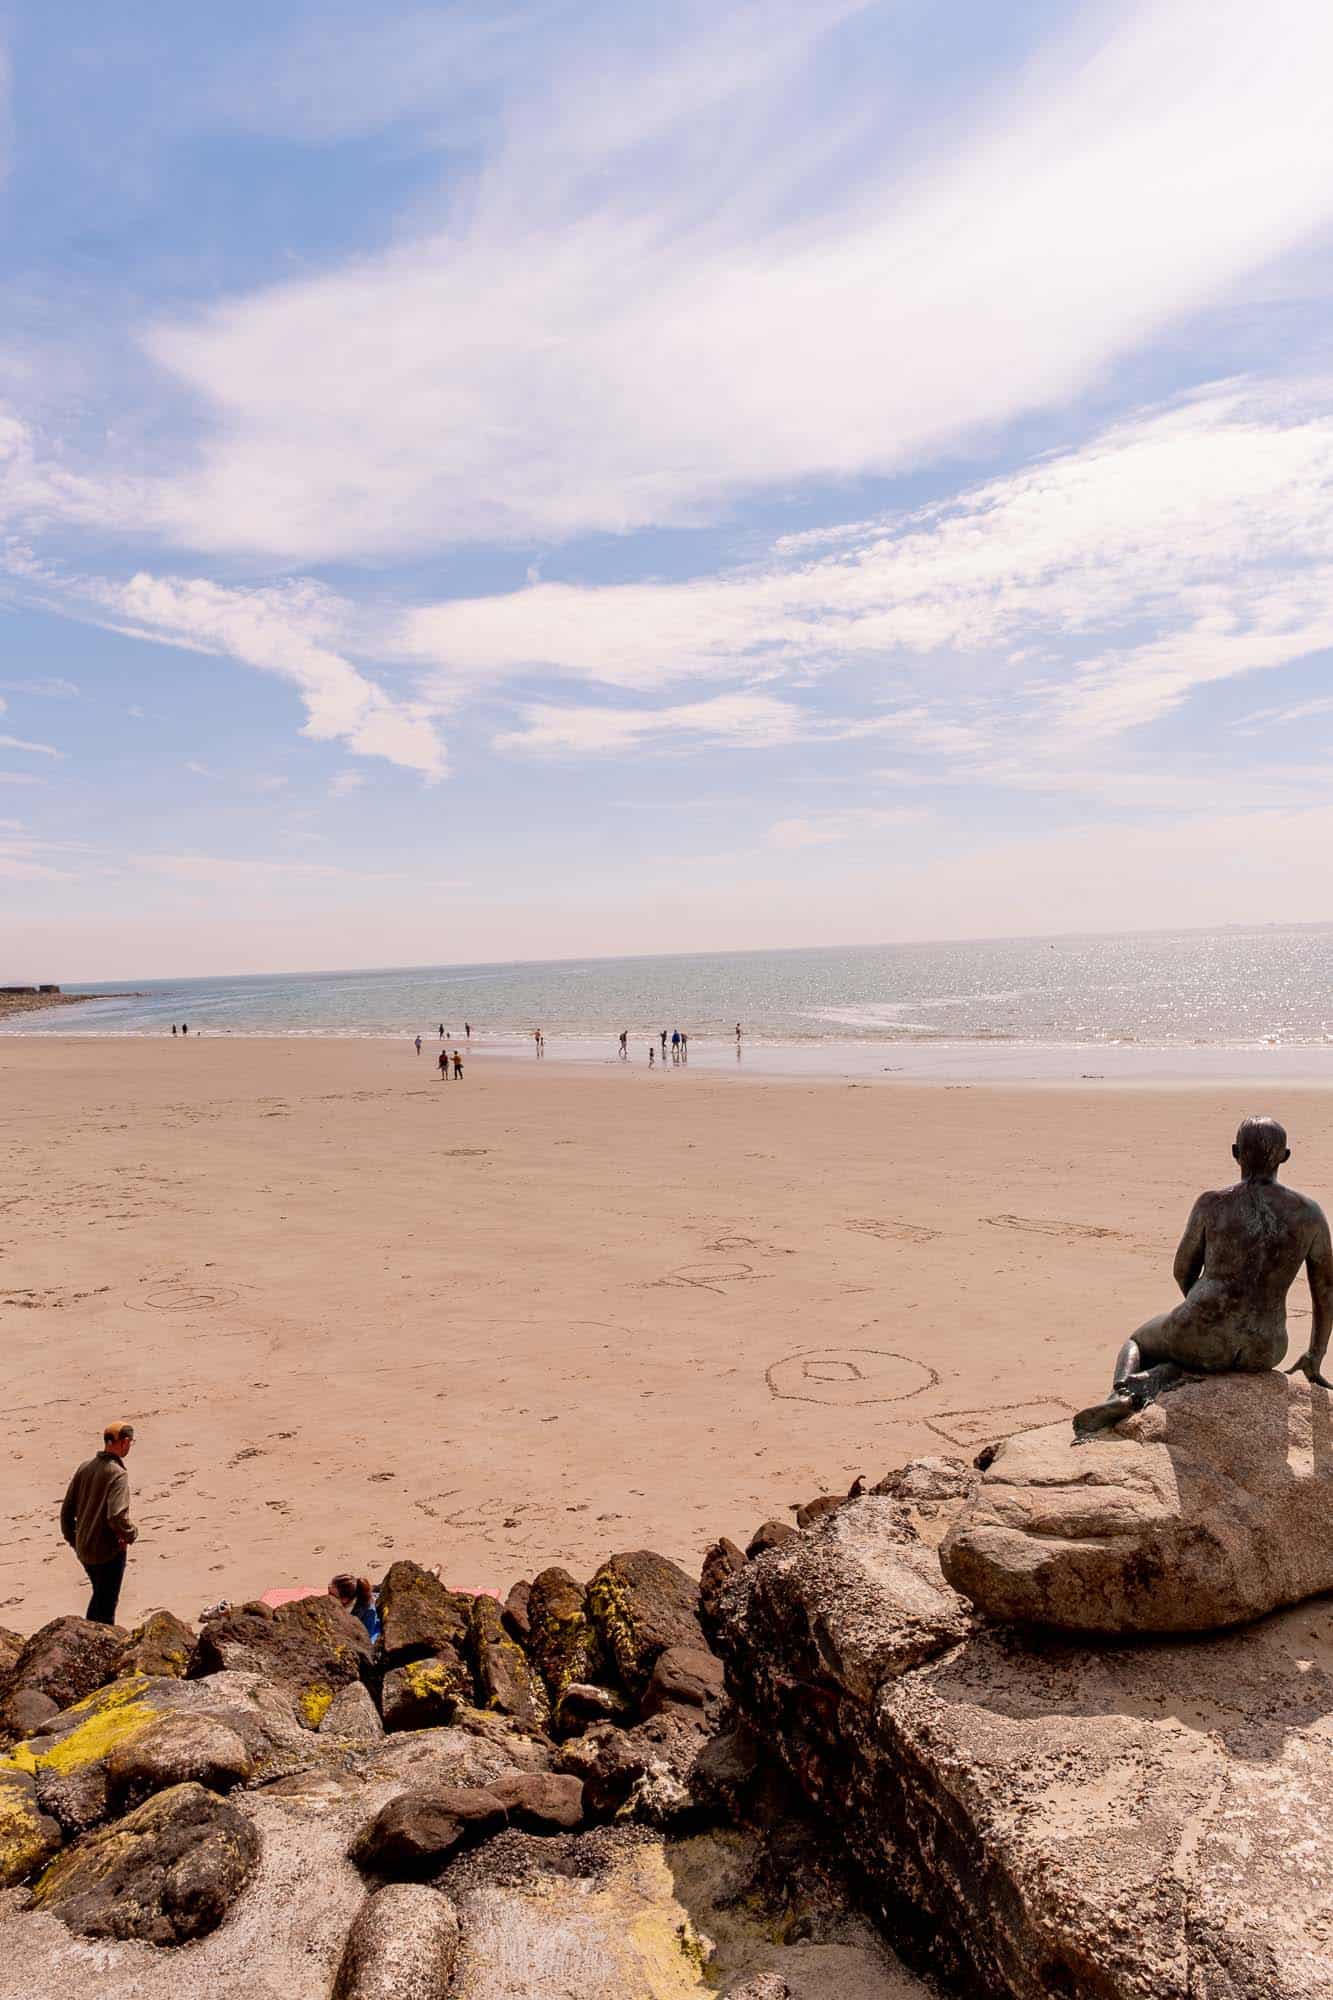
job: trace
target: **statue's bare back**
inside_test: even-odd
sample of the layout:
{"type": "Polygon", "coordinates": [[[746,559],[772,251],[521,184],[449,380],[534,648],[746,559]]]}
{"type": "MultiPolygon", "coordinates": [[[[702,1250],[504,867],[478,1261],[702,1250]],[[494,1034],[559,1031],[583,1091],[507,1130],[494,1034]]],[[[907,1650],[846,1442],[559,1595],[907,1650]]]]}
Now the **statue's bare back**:
{"type": "Polygon", "coordinates": [[[1333,1325],[1333,1244],[1326,1219],[1317,1202],[1276,1182],[1277,1169],[1290,1157],[1284,1130],[1274,1119],[1244,1120],[1231,1151],[1242,1167],[1243,1180],[1231,1188],[1202,1194],[1194,1204],[1172,1268],[1184,1300],[1172,1310],[1147,1321],[1125,1344],[1118,1356],[1111,1396],[1074,1417],[1074,1431],[1083,1437],[1121,1420],[1187,1372],[1267,1371],[1281,1362],[1287,1351],[1286,1296],[1303,1266],[1308,1274],[1313,1308],[1310,1347],[1292,1367],[1327,1388],[1320,1371],[1333,1325]]]}

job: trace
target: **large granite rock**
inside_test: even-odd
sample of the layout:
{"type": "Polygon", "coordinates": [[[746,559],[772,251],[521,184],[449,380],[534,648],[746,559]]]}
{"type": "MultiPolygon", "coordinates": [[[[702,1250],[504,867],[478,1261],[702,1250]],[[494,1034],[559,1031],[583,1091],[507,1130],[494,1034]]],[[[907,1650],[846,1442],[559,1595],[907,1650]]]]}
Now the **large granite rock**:
{"type": "Polygon", "coordinates": [[[160,1793],[113,1826],[105,1827],[56,1859],[44,1872],[33,1891],[36,1906],[60,1917],[73,1930],[87,1937],[133,1939],[161,1945],[187,1942],[214,1930],[251,1877],[259,1856],[259,1837],[250,1821],[201,1786],[185,1784],[160,1793]]]}
{"type": "Polygon", "coordinates": [[[1064,1424],[1012,1437],[998,1447],[972,1502],[943,1545],[942,1564],[949,1581],[993,1617],[1092,1633],[1177,1633],[1226,1628],[1333,1588],[1333,1398],[1304,1379],[1273,1373],[1187,1381],[1114,1429],[1077,1445],[1064,1424]]]}
{"type": "Polygon", "coordinates": [[[448,1991],[459,1944],[459,1922],[452,1904],[440,1891],[422,1884],[391,1883],[366,1898],[351,1927],[334,1986],[333,2000],[437,2000],[448,1991]]]}
{"type": "Polygon", "coordinates": [[[749,1565],[724,1594],[720,1635],[732,1695],[756,1731],[779,1755],[824,1820],[829,1841],[845,1845],[875,1890],[892,1937],[968,1994],[1033,2000],[1293,2000],[1328,1990],[1333,1903],[1333,1789],[1323,1781],[1333,1750],[1333,1634],[1325,1607],[1306,1606],[1241,1632],[1195,1641],[1114,1648],[1013,1629],[969,1628],[969,1608],[939,1578],[933,1643],[927,1643],[920,1570],[867,1528],[850,1551],[845,1540],[859,1510],[893,1503],[857,1501],[808,1536],[749,1565]],[[917,1635],[906,1648],[892,1636],[901,1629],[917,1635]]]}

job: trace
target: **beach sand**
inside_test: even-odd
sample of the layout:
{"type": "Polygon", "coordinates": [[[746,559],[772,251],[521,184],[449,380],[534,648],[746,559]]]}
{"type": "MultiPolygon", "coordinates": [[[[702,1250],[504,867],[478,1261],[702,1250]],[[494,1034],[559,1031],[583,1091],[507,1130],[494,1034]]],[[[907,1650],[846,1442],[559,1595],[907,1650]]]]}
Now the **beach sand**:
{"type": "MultiPolygon", "coordinates": [[[[432,1045],[363,1041],[170,1040],[0,1040],[0,1309],[11,1417],[0,1495],[9,1528],[0,1557],[0,1623],[25,1631],[86,1601],[86,1585],[56,1526],[65,1480],[115,1416],[138,1426],[130,1467],[139,1529],[121,1619],[164,1604],[192,1617],[210,1600],[323,1581],[349,1566],[377,1577],[399,1554],[441,1564],[450,1583],[498,1590],[554,1561],[583,1574],[612,1549],[651,1545],[693,1568],[719,1533],[744,1541],[761,1520],[925,1452],[966,1454],[1008,1430],[1060,1419],[1105,1389],[1118,1341],[1172,1298],[1170,1258],[1194,1193],[1230,1179],[1229,1139],[1241,1114],[1271,1110],[1292,1132],[1291,1181],[1319,1198],[1333,1196],[1333,1093],[1312,1090],[1047,1088],[778,1080],[618,1065],[596,1070],[471,1054],[462,1085],[438,1083],[432,1045]]],[[[1308,1298],[1293,1291],[1292,1353],[1308,1334],[1308,1298]]]]}

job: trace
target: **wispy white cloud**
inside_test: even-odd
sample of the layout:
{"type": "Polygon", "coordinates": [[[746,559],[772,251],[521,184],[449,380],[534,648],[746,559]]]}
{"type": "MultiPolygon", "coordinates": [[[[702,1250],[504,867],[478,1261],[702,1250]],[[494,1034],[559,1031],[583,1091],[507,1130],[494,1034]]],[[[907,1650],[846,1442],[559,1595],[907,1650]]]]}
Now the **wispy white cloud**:
{"type": "Polygon", "coordinates": [[[185,769],[195,776],[208,777],[212,775],[210,768],[204,763],[198,760],[186,760],[185,769]]]}
{"type": "Polygon", "coordinates": [[[344,770],[337,773],[330,779],[328,789],[330,796],[336,798],[346,797],[363,787],[366,781],[363,773],[352,770],[344,770]]]}
{"type": "MultiPolygon", "coordinates": [[[[0,688],[9,693],[17,693],[36,697],[69,698],[77,696],[79,692],[77,685],[59,676],[15,679],[0,679],[0,688]]],[[[0,710],[5,704],[0,699],[0,710]]]]}
{"type": "Polygon", "coordinates": [[[30,741],[6,734],[0,734],[0,748],[20,751],[48,756],[54,758],[62,758],[67,754],[52,746],[38,742],[30,741]]]}
{"type": "Polygon", "coordinates": [[[789,742],[799,735],[802,714],[793,704],[764,694],[736,693],[659,709],[632,709],[592,706],[525,705],[521,711],[522,727],[497,733],[494,746],[503,750],[548,755],[597,754],[627,751],[650,741],[690,738],[742,747],[761,748],[789,742]]]}
{"type": "Polygon", "coordinates": [[[21,785],[33,785],[40,781],[33,775],[26,773],[7,771],[0,771],[0,784],[21,785]]]}
{"type": "Polygon", "coordinates": [[[178,854],[135,853],[129,857],[130,866],[149,874],[188,884],[219,886],[240,882],[293,879],[314,882],[411,880],[407,871],[359,869],[330,864],[269,859],[261,857],[233,857],[194,853],[178,854]]]}
{"type": "MultiPolygon", "coordinates": [[[[152,327],[146,347],[208,417],[198,461],[138,492],[139,518],[180,543],[298,562],[399,552],[454,540],[542,537],[700,519],[748,491],[896,469],[1085,389],[1118,358],[1313,236],[1333,214],[1333,134],[1322,83],[1333,61],[1333,13],[1302,0],[1142,0],[1093,12],[1028,76],[974,104],[957,103],[919,146],[903,149],[882,104],[891,76],[844,74],[845,125],[801,95],[800,78],[850,5],[680,7],[653,37],[618,34],[612,14],[556,39],[542,67],[495,75],[501,113],[483,136],[476,179],[444,223],[401,236],[387,253],[152,327]]],[[[89,496],[74,475],[28,468],[50,507],[85,508],[89,496]]]]}

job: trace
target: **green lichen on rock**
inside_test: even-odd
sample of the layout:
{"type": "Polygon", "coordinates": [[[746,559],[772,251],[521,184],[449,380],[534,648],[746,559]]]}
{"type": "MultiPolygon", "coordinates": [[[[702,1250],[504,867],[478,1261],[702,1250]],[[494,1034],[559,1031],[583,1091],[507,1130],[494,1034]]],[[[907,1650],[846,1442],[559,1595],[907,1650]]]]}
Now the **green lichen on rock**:
{"type": "Polygon", "coordinates": [[[60,1733],[34,1737],[16,1745],[0,1761],[0,1774],[10,1769],[34,1776],[41,1772],[64,1776],[87,1768],[105,1758],[113,1749],[147,1729],[162,1712],[151,1701],[147,1677],[135,1676],[96,1691],[62,1713],[59,1719],[60,1733]]]}
{"type": "Polygon", "coordinates": [[[566,1571],[555,1566],[542,1572],[533,1582],[529,1599],[530,1649],[554,1704],[572,1682],[596,1682],[602,1675],[603,1662],[597,1635],[588,1617],[584,1591],[566,1571]]]}
{"type": "Polygon", "coordinates": [[[0,1888],[8,1888],[24,1880],[47,1862],[59,1848],[61,1837],[57,1823],[41,1811],[31,1777],[20,1771],[0,1772],[0,1888]]]}
{"type": "Polygon", "coordinates": [[[382,1716],[386,1730],[432,1727],[451,1722],[460,1707],[472,1701],[471,1679],[462,1661],[450,1650],[439,1656],[409,1661],[388,1670],[382,1685],[382,1716]]]}
{"type": "Polygon", "coordinates": [[[334,1699],[334,1690],[324,1683],[314,1682],[299,1692],[297,1706],[302,1720],[309,1729],[317,1731],[334,1699]]]}
{"type": "Polygon", "coordinates": [[[587,1601],[600,1641],[627,1687],[636,1695],[643,1693],[657,1658],[670,1647],[704,1648],[706,1644],[698,1616],[699,1584],[676,1564],[652,1551],[640,1550],[614,1555],[599,1568],[588,1586],[587,1601]]]}

